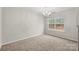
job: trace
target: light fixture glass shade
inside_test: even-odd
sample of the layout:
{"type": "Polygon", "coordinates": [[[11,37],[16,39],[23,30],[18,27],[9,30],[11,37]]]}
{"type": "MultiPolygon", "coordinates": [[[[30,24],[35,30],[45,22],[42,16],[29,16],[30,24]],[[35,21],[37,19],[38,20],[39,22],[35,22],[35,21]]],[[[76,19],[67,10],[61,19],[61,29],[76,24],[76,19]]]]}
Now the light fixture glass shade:
{"type": "Polygon", "coordinates": [[[42,9],[40,10],[44,16],[50,16],[54,11],[55,13],[54,9],[56,8],[48,7],[42,7],[44,8],[40,8],[42,9]]]}

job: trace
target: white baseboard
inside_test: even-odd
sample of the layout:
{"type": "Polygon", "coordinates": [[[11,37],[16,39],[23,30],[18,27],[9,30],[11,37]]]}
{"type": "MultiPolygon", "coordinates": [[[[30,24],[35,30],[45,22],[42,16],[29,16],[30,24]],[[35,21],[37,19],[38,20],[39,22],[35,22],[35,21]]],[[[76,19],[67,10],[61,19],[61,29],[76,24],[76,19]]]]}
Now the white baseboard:
{"type": "Polygon", "coordinates": [[[41,35],[43,34],[35,34],[24,38],[22,38],[12,41],[4,43],[1,44],[4,45],[16,42],[22,40],[30,38],[41,35]]]}
{"type": "Polygon", "coordinates": [[[78,40],[73,40],[74,38],[66,36],[57,35],[45,33],[48,35],[51,35],[57,37],[65,39],[74,41],[78,42],[78,40]]]}

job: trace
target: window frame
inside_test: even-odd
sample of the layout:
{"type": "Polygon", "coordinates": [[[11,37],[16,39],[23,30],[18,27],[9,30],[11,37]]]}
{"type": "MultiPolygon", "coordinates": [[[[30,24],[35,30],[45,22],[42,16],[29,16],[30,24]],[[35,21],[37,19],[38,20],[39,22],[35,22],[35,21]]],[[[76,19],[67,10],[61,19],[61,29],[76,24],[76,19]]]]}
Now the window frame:
{"type": "Polygon", "coordinates": [[[48,17],[47,22],[48,26],[48,30],[57,31],[64,32],[64,17],[48,17]],[[55,29],[57,28],[56,24],[58,23],[54,23],[54,27],[53,28],[49,28],[50,23],[49,25],[49,19],[51,19],[55,20],[55,18],[63,19],[63,23],[59,23],[62,24],[63,24],[63,30],[55,29]]]}

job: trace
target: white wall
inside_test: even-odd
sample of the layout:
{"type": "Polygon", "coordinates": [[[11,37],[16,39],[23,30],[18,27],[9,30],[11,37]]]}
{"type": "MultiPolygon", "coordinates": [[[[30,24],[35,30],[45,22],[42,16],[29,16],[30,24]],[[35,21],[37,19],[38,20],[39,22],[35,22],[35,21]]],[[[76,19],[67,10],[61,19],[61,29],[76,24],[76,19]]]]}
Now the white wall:
{"type": "MultiPolygon", "coordinates": [[[[51,30],[53,31],[49,30],[48,29],[48,25],[45,26],[46,30],[44,31],[48,34],[49,34],[61,37],[69,39],[76,41],[78,41],[78,37],[77,34],[78,36],[78,31],[76,21],[76,17],[77,13],[76,12],[76,8],[73,8],[66,10],[59,12],[58,12],[54,14],[53,13],[53,17],[63,16],[64,18],[64,32],[55,31],[51,30]]],[[[47,21],[46,20],[46,22],[47,22],[47,21]]]]}
{"type": "Polygon", "coordinates": [[[2,9],[3,11],[3,15],[2,13],[3,19],[2,24],[3,28],[3,32],[2,30],[3,36],[3,44],[8,42],[13,41],[20,39],[22,39],[26,38],[30,36],[43,34],[44,24],[43,23],[43,19],[42,15],[40,15],[34,12],[28,8],[4,8],[2,9]]]}
{"type": "Polygon", "coordinates": [[[0,6],[0,47],[1,49],[1,44],[2,36],[1,38],[2,33],[1,29],[3,28],[1,26],[2,26],[1,22],[2,24],[1,20],[2,22],[2,13],[1,8],[0,6]]]}
{"type": "Polygon", "coordinates": [[[79,49],[79,8],[77,8],[77,22],[78,34],[78,51],[79,49]]]}
{"type": "Polygon", "coordinates": [[[79,8],[77,8],[77,24],[79,27],[79,8]]]}

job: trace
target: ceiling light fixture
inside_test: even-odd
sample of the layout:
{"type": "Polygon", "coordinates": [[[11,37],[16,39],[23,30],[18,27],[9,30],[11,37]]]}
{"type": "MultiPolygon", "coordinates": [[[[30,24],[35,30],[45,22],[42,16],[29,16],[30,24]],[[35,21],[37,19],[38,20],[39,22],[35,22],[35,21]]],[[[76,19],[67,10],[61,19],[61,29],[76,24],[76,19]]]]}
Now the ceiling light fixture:
{"type": "Polygon", "coordinates": [[[51,16],[53,12],[54,13],[55,12],[55,8],[49,7],[42,7],[44,8],[40,8],[42,9],[40,10],[44,16],[51,16]]]}

